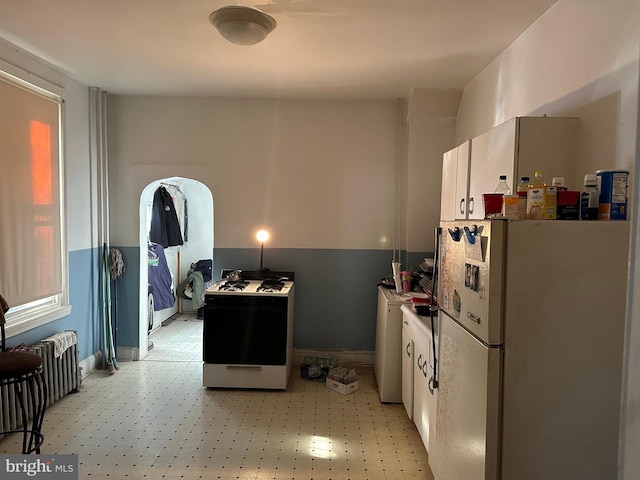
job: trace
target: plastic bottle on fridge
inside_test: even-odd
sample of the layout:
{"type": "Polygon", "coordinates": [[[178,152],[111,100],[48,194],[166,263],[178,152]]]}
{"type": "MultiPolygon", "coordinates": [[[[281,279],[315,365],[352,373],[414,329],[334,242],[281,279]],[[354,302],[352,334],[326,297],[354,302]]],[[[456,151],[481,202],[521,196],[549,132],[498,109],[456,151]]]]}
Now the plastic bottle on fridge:
{"type": "Polygon", "coordinates": [[[586,174],[584,177],[584,187],[581,193],[580,202],[580,216],[581,220],[598,220],[599,200],[599,193],[597,177],[595,174],[586,174]]]}
{"type": "Polygon", "coordinates": [[[533,188],[537,188],[546,186],[543,176],[543,172],[539,171],[536,171],[533,179],[531,182],[530,186],[533,188]]]}
{"type": "Polygon", "coordinates": [[[564,177],[553,177],[552,182],[552,186],[556,187],[558,191],[565,190],[567,190],[567,188],[564,184],[564,177]]]}
{"type": "Polygon", "coordinates": [[[527,193],[530,181],[530,178],[527,176],[522,176],[520,182],[517,187],[518,203],[517,212],[518,210],[518,219],[527,219],[527,193]]]}
{"type": "Polygon", "coordinates": [[[499,193],[505,195],[509,195],[511,194],[511,190],[506,181],[508,176],[504,175],[500,175],[499,178],[499,182],[495,190],[495,193],[499,193]]]}

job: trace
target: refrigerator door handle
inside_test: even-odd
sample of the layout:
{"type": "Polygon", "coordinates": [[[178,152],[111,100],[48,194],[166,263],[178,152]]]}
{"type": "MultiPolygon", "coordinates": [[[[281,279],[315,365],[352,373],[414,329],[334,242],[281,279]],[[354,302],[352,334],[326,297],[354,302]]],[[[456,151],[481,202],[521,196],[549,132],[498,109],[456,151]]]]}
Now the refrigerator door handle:
{"type": "Polygon", "coordinates": [[[482,323],[481,322],[481,318],[478,316],[470,312],[467,312],[467,317],[472,321],[478,324],[482,323]]]}

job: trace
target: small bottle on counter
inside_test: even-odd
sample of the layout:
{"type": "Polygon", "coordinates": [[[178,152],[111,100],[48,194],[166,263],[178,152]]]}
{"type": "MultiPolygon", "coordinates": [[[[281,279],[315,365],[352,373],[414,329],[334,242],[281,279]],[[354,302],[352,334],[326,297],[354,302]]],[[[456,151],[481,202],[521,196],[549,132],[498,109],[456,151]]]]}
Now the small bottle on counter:
{"type": "Polygon", "coordinates": [[[535,178],[531,181],[530,188],[540,188],[546,186],[546,184],[543,177],[543,172],[539,171],[536,171],[534,177],[535,178]]]}
{"type": "Polygon", "coordinates": [[[595,174],[586,174],[584,177],[584,187],[581,193],[580,200],[580,220],[598,220],[599,200],[599,193],[597,177],[595,174]]]}
{"type": "Polygon", "coordinates": [[[527,192],[529,185],[531,179],[527,176],[522,176],[520,182],[517,187],[518,203],[517,211],[517,215],[519,219],[527,219],[527,192]]]}
{"type": "Polygon", "coordinates": [[[505,195],[509,195],[511,194],[511,190],[506,181],[508,176],[504,175],[500,175],[499,178],[499,182],[495,190],[495,193],[499,193],[505,195]]]}
{"type": "Polygon", "coordinates": [[[567,188],[564,184],[564,177],[553,177],[552,182],[552,186],[556,187],[558,191],[563,190],[563,191],[567,190],[567,188]]]}

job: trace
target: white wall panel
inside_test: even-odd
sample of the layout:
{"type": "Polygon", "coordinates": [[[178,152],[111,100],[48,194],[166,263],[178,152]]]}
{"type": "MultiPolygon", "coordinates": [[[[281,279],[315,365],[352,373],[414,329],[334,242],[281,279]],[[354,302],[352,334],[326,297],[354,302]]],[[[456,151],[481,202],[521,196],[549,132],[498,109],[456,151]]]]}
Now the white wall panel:
{"type": "Polygon", "coordinates": [[[392,237],[394,223],[393,208],[395,149],[395,110],[393,102],[334,102],[113,96],[108,99],[112,243],[120,245],[137,245],[137,204],[143,187],[157,178],[179,176],[197,179],[209,187],[214,197],[216,247],[256,247],[255,232],[264,227],[271,231],[269,246],[275,248],[336,248],[381,249],[390,247],[379,242],[382,236],[392,237]]]}
{"type": "Polygon", "coordinates": [[[440,206],[443,154],[452,148],[455,129],[455,123],[453,119],[439,122],[417,122],[410,125],[410,130],[408,180],[408,187],[410,194],[407,209],[407,250],[411,252],[433,252],[435,245],[435,228],[439,225],[440,215],[440,206]]]}
{"type": "MultiPolygon", "coordinates": [[[[637,69],[633,68],[638,59],[638,42],[640,27],[640,3],[636,0],[561,0],[556,3],[481,73],[465,87],[456,132],[456,143],[473,137],[515,116],[528,114],[547,106],[550,114],[556,114],[555,109],[571,110],[590,103],[622,89],[627,107],[623,114],[635,125],[635,99],[637,69]],[[560,102],[566,98],[570,99],[570,103],[560,102]],[[604,78],[609,78],[608,82],[600,82],[604,78]]],[[[632,126],[629,133],[636,135],[632,126]]]]}

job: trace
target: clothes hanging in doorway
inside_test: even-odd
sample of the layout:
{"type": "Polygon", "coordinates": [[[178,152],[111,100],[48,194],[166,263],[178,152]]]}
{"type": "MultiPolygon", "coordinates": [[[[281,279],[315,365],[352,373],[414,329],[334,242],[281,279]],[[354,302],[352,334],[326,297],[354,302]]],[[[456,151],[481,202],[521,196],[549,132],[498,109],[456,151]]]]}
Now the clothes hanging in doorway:
{"type": "Polygon", "coordinates": [[[151,223],[149,235],[149,241],[161,245],[166,248],[172,246],[183,245],[183,240],[174,203],[170,194],[164,186],[160,186],[156,191],[154,195],[151,223]]]}
{"type": "Polygon", "coordinates": [[[182,235],[183,242],[188,242],[188,222],[187,201],[186,197],[178,186],[173,184],[161,184],[168,191],[172,198],[176,212],[182,235]]]}
{"type": "Polygon", "coordinates": [[[171,273],[169,269],[163,247],[159,244],[153,243],[148,243],[148,284],[152,287],[153,303],[153,310],[157,311],[172,307],[175,302],[175,298],[171,273]]]}

